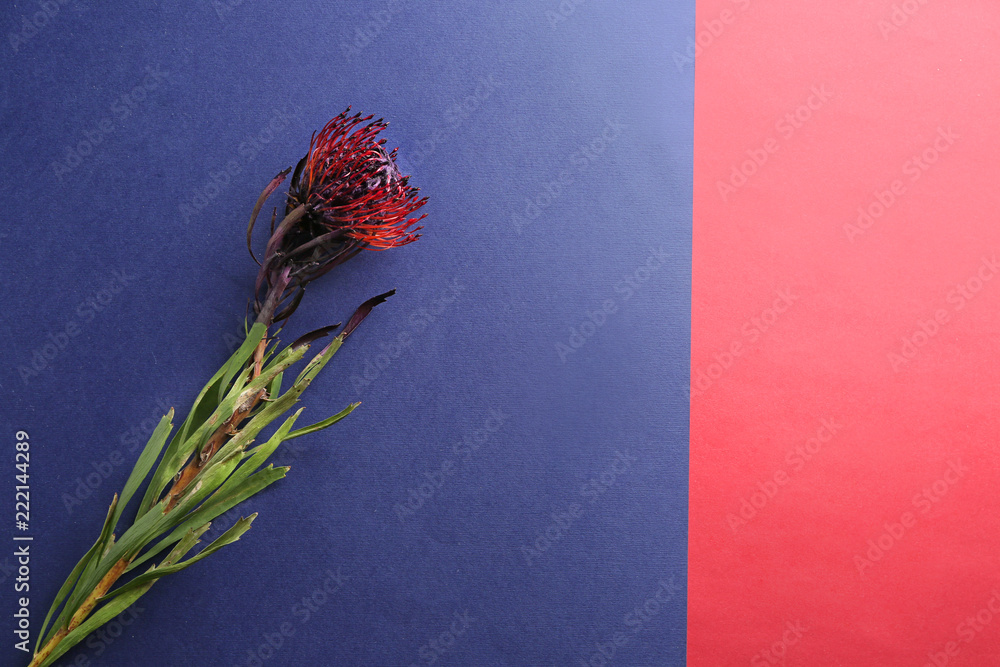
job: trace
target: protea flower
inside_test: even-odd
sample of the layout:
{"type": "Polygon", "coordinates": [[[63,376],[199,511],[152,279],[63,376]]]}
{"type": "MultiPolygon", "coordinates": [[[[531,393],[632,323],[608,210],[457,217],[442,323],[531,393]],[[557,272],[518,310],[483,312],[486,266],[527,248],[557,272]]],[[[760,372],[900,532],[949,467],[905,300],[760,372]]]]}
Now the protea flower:
{"type": "MultiPolygon", "coordinates": [[[[427,202],[399,171],[395,162],[397,149],[390,152],[385,149],[386,140],[377,137],[388,125],[381,119],[372,121],[373,116],[364,117],[359,113],[349,116],[350,106],[313,136],[307,153],[296,165],[289,187],[284,218],[272,232],[257,280],[255,308],[259,320],[268,324],[286,319],[296,308],[306,285],[364,249],[380,250],[405,245],[419,238],[417,223],[426,216],[409,217],[427,202]]],[[[248,234],[248,245],[256,217],[265,200],[281,185],[290,170],[279,173],[261,196],[251,218],[248,234]]]]}
{"type": "MultiPolygon", "coordinates": [[[[247,338],[197,395],[188,415],[175,432],[173,409],[162,419],[139,458],[120,495],[114,497],[98,540],[79,562],[60,589],[38,633],[30,667],[48,667],[98,627],[124,610],[161,578],[178,571],[238,540],[257,515],[242,519],[194,556],[189,555],[213,520],[283,477],[289,468],[264,464],[281,442],[321,430],[343,419],[360,404],[352,403],[342,411],[312,425],[292,430],[301,410],[295,412],[263,442],[254,443],[261,431],[290,409],[347,338],[392,291],[371,298],[358,307],[341,332],[315,355],[289,384],[290,369],[317,340],[335,332],[339,324],[308,332],[280,351],[270,326],[287,318],[299,304],[307,284],[366,248],[380,250],[410,243],[417,238],[419,218],[408,217],[425,203],[395,166],[396,151],[387,152],[378,136],[387,124],[343,112],[313,136],[307,155],[295,166],[282,221],[275,227],[276,210],[253,296],[257,320],[247,331],[247,338]],[[134,497],[135,521],[129,525],[119,519],[134,497]],[[135,495],[148,478],[143,496],[135,495]]],[[[263,205],[292,171],[288,168],[275,177],[260,196],[251,215],[247,239],[249,247],[254,224],[263,205]]]]}

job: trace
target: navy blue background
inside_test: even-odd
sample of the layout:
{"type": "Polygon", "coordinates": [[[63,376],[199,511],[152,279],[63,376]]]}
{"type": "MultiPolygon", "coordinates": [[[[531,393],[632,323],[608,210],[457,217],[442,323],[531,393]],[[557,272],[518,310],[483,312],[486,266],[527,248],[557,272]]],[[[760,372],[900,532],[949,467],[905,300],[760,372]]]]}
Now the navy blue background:
{"type": "Polygon", "coordinates": [[[182,411],[237,343],[255,270],[242,241],[249,210],[268,179],[304,154],[311,133],[348,105],[390,120],[387,138],[429,201],[424,238],[402,249],[360,256],[313,286],[285,337],[346,318],[363,299],[394,287],[399,294],[375,311],[303,397],[303,424],[318,420],[356,399],[364,403],[350,418],[275,455],[293,468],[286,478],[220,521],[216,536],[241,514],[261,513],[242,541],[152,587],[119,639],[94,638],[62,658],[60,665],[559,665],[602,664],[643,665],[684,664],[688,364],[693,68],[675,68],[670,53],[683,48],[694,24],[694,2],[337,2],[229,0],[171,4],[53,0],[6,5],[0,12],[0,168],[3,178],[0,271],[4,299],[0,359],[3,539],[3,665],[28,663],[12,646],[13,448],[19,428],[31,434],[33,630],[74,562],[95,539],[112,494],[120,489],[154,420],[171,404],[182,411]]]}

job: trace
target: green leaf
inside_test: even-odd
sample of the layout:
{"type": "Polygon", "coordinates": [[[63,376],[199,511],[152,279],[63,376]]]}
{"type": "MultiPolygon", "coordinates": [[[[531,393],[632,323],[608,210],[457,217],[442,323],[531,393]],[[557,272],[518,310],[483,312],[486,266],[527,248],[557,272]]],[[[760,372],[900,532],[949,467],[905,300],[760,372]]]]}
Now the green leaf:
{"type": "Polygon", "coordinates": [[[274,379],[268,387],[268,396],[271,397],[279,395],[281,389],[283,377],[283,373],[278,373],[274,378],[274,379]]]}
{"type": "MultiPolygon", "coordinates": [[[[309,345],[300,345],[296,347],[289,346],[270,364],[262,370],[261,374],[245,385],[238,380],[230,392],[209,418],[195,430],[185,443],[177,447],[173,455],[173,461],[164,469],[174,474],[181,469],[190,453],[201,447],[214,431],[226,421],[240,403],[249,400],[270,384],[289,367],[301,359],[308,349],[309,345]],[[242,386],[241,392],[234,391],[236,386],[242,386]]],[[[307,384],[297,388],[294,397],[287,399],[288,393],[280,399],[270,402],[251,419],[250,423],[231,439],[216,453],[215,458],[231,455],[236,448],[244,446],[263,428],[278,415],[288,409],[307,384]]],[[[306,368],[315,367],[319,360],[318,356],[306,368]]],[[[243,375],[249,372],[249,367],[243,375]]]]}
{"type": "MultiPolygon", "coordinates": [[[[125,610],[150,589],[156,578],[145,584],[136,587],[122,595],[116,597],[95,611],[83,622],[61,640],[53,651],[38,667],[45,667],[51,665],[74,646],[82,641],[92,632],[125,610]]],[[[196,530],[191,530],[172,552],[164,560],[161,566],[169,567],[183,556],[198,543],[197,538],[209,528],[207,524],[196,530]]]]}
{"type": "Polygon", "coordinates": [[[264,367],[260,375],[256,378],[247,386],[246,393],[251,394],[259,391],[269,385],[275,377],[282,373],[286,369],[303,358],[309,347],[307,344],[293,349],[288,347],[270,364],[264,367]]]}
{"type": "Polygon", "coordinates": [[[225,546],[237,541],[250,527],[257,514],[255,513],[249,517],[241,519],[222,535],[199,553],[187,560],[171,565],[157,567],[137,577],[115,590],[110,592],[101,598],[102,602],[127,593],[130,591],[150,585],[161,577],[177,572],[206,557],[225,546]]]}
{"type": "Polygon", "coordinates": [[[86,586],[87,590],[91,591],[112,566],[122,559],[130,561],[158,536],[182,522],[187,514],[209,494],[222,484],[239,462],[239,457],[231,457],[225,460],[213,460],[192,482],[187,492],[176,506],[168,512],[164,512],[167,502],[166,498],[148,512],[123,534],[119,541],[103,559],[100,566],[86,586]]]}
{"type": "MultiPolygon", "coordinates": [[[[58,620],[49,633],[45,634],[46,629],[53,614],[62,602],[69,594],[90,562],[102,545],[103,530],[102,534],[76,565],[67,579],[57,593],[53,602],[38,633],[38,638],[35,648],[35,653],[42,644],[43,636],[46,642],[55,633],[60,625],[58,620]]],[[[112,512],[109,507],[109,519],[112,512]]],[[[63,615],[58,618],[62,619],[63,615]]]]}
{"type": "MultiPolygon", "coordinates": [[[[178,452],[179,448],[188,441],[188,435],[196,419],[199,424],[210,416],[211,412],[218,406],[214,400],[206,400],[205,394],[210,390],[208,385],[199,395],[187,417],[171,440],[147,487],[140,506],[140,514],[144,514],[158,503],[165,488],[169,482],[176,474],[186,458],[182,459],[178,452]]],[[[217,382],[221,382],[221,377],[217,377],[217,382]]]]}
{"type": "Polygon", "coordinates": [[[101,570],[101,563],[107,553],[107,549],[113,541],[112,524],[118,505],[118,497],[116,493],[111,504],[99,538],[95,546],[95,554],[88,564],[80,578],[80,584],[74,591],[53,628],[64,627],[73,613],[77,610],[82,602],[110,567],[106,569],[99,575],[94,575],[101,570]]]}
{"type": "Polygon", "coordinates": [[[266,334],[267,328],[263,323],[255,323],[247,333],[243,343],[238,350],[222,368],[222,376],[217,396],[216,403],[220,402],[225,398],[227,388],[239,372],[243,370],[253,357],[260,342],[266,334]],[[246,354],[246,358],[241,358],[246,354]]]}
{"type": "Polygon", "coordinates": [[[192,428],[203,423],[219,405],[218,395],[225,393],[228,385],[240,370],[244,368],[260,341],[266,333],[267,329],[263,324],[254,324],[243,343],[212,377],[197,396],[184,422],[170,443],[148,487],[140,507],[143,513],[156,504],[167,483],[176,473],[180,466],[176,462],[178,449],[187,442],[192,428]],[[223,383],[224,378],[230,379],[223,383]]]}
{"type": "MultiPolygon", "coordinates": [[[[248,475],[259,468],[282,442],[288,439],[288,434],[302,410],[302,408],[288,418],[266,443],[242,455],[243,462],[225,481],[214,494],[180,523],[169,536],[163,539],[129,566],[128,571],[140,565],[180,538],[184,530],[201,522],[210,521],[284,476],[288,468],[283,467],[266,469],[248,479],[248,475]]],[[[233,456],[236,452],[229,452],[225,449],[219,451],[216,456],[233,456]]],[[[295,397],[281,397],[284,403],[291,404],[295,397]]],[[[279,405],[275,409],[283,413],[284,409],[279,405]]],[[[254,428],[259,431],[260,425],[254,428]]],[[[265,419],[269,423],[273,419],[265,419]]]]}
{"type": "MultiPolygon", "coordinates": [[[[188,543],[195,530],[193,526],[222,514],[284,476],[288,468],[268,467],[253,474],[247,474],[262,464],[282,441],[317,431],[339,421],[359,405],[353,403],[341,412],[311,426],[292,431],[291,427],[301,411],[290,417],[269,441],[244,455],[243,450],[265,426],[290,408],[341,346],[343,335],[337,337],[308,363],[285,394],[266,403],[193,480],[190,490],[171,511],[165,512],[166,500],[158,501],[170,479],[181,469],[191,455],[235,410],[236,406],[267,386],[272,397],[279,393],[284,370],[303,357],[309,346],[288,347],[275,355],[260,376],[248,382],[250,370],[246,365],[266,330],[255,324],[243,345],[206,385],[193,404],[191,412],[168,445],[140,505],[140,514],[116,543],[112,531],[125,505],[138,489],[165,444],[170,431],[170,414],[161,422],[133,470],[119,504],[117,496],[109,512],[101,537],[81,560],[59,592],[45,624],[66,597],[70,596],[45,640],[58,631],[115,563],[135,558],[157,536],[174,527],[171,533],[140,559],[133,561],[129,570],[176,541],[178,545],[165,562],[184,546],[183,554],[194,545],[188,543]]],[[[105,604],[65,638],[44,665],[48,665],[91,632],[137,599],[160,577],[180,570],[234,541],[248,528],[255,515],[238,523],[198,555],[182,563],[167,564],[147,572],[102,598],[105,604]]]]}
{"type": "Polygon", "coordinates": [[[230,417],[243,396],[246,388],[246,383],[251,372],[251,368],[247,368],[238,376],[229,392],[208,418],[199,424],[188,438],[180,443],[172,452],[168,451],[161,463],[164,476],[161,491],[165,488],[170,479],[174,477],[184,466],[193,452],[197,450],[210,438],[212,433],[221,426],[230,417]]]}
{"type": "MultiPolygon", "coordinates": [[[[292,345],[288,345],[279,352],[265,365],[265,369],[269,369],[275,365],[283,363],[290,354],[297,348],[292,345]]],[[[278,348],[276,346],[272,353],[278,348]]]]}
{"type": "Polygon", "coordinates": [[[295,385],[306,379],[311,381],[322,369],[339,349],[344,340],[344,334],[340,334],[334,338],[322,352],[311,360],[302,371],[295,381],[295,385]]]}
{"type": "MultiPolygon", "coordinates": [[[[259,431],[294,404],[309,385],[314,377],[319,373],[337,351],[343,341],[343,335],[336,337],[322,352],[311,360],[299,376],[294,384],[284,395],[267,403],[265,407],[257,413],[245,427],[219,450],[217,456],[230,456],[235,450],[244,448],[256,435],[259,431]]],[[[302,346],[291,353],[299,358],[307,346],[302,346]]]]}
{"type": "Polygon", "coordinates": [[[360,405],[360,401],[351,404],[345,409],[326,419],[309,426],[293,431],[286,436],[283,440],[290,440],[305,435],[322,430],[338,422],[344,418],[360,405]]]}
{"type": "MultiPolygon", "coordinates": [[[[146,446],[140,456],[127,481],[123,490],[121,499],[112,522],[112,531],[116,527],[122,512],[149,472],[159,456],[169,434],[173,427],[172,422],[174,412],[172,407],[154,430],[146,446]]],[[[140,506],[137,517],[141,517],[144,511],[140,506]]]]}
{"type": "Polygon", "coordinates": [[[132,604],[160,577],[176,572],[239,539],[257,515],[241,520],[199,554],[183,562],[178,562],[197,542],[197,537],[210,527],[208,522],[285,476],[287,468],[270,466],[253,473],[283,441],[326,428],[347,416],[358,406],[357,402],[321,422],[295,431],[291,429],[301,410],[292,415],[266,443],[245,454],[244,450],[264,427],[291,407],[341,346],[345,337],[337,336],[323,351],[308,362],[286,394],[268,401],[199,473],[177,506],[166,513],[166,500],[158,501],[170,480],[212,433],[229,418],[241,401],[245,401],[267,387],[269,398],[279,394],[284,371],[304,356],[308,345],[290,346],[275,354],[276,346],[265,353],[266,366],[260,376],[250,381],[248,362],[267,329],[263,325],[254,325],[243,344],[203,388],[182,425],[163,451],[172,426],[170,413],[159,424],[125,485],[120,502],[116,495],[99,539],[83,557],[59,591],[42,627],[40,636],[64,600],[68,600],[43,641],[48,641],[68,620],[116,562],[132,560],[129,571],[173,543],[177,545],[162,563],[101,598],[101,607],[62,640],[42,666],[50,665],[91,632],[132,604]],[[130,498],[136,493],[162,450],[163,455],[140,505],[136,520],[116,543],[113,530],[130,498]],[[139,559],[134,559],[152,540],[170,530],[169,534],[139,559]]]}
{"type": "Polygon", "coordinates": [[[292,389],[282,396],[266,404],[264,408],[254,415],[251,419],[242,429],[220,448],[215,457],[227,457],[242,452],[245,447],[250,444],[259,432],[291,407],[296,402],[301,391],[296,391],[292,389]]]}
{"type": "Polygon", "coordinates": [[[181,495],[178,503],[168,514],[168,520],[163,529],[171,529],[184,521],[186,516],[207,497],[221,487],[241,461],[241,451],[226,453],[220,450],[198,475],[194,477],[188,489],[181,495]]]}
{"type": "MultiPolygon", "coordinates": [[[[195,432],[189,439],[189,443],[181,447],[178,451],[193,451],[201,446],[214,430],[232,415],[238,405],[250,400],[273,381],[276,376],[301,359],[307,350],[307,345],[291,351],[280,360],[262,370],[261,374],[245,385],[241,392],[235,395],[233,391],[219,406],[210,418],[201,426],[195,432]]],[[[237,439],[233,438],[230,443],[237,439]]]]}
{"type": "Polygon", "coordinates": [[[132,563],[126,570],[127,572],[147,561],[178,540],[193,526],[206,521],[211,521],[285,476],[288,468],[268,466],[245,480],[233,488],[221,489],[192,513],[168,535],[132,563]]]}
{"type": "Polygon", "coordinates": [[[260,445],[244,455],[245,461],[224,484],[217,493],[222,496],[238,485],[251,473],[257,470],[270,456],[281,443],[288,439],[288,434],[297,419],[305,408],[301,408],[286,419],[286,420],[265,444],[260,445]]]}

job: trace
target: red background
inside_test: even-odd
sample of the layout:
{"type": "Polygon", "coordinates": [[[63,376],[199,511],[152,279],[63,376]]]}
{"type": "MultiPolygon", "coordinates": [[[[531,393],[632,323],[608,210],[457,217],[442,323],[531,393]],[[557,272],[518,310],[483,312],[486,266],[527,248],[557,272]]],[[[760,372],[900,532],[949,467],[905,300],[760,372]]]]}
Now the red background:
{"type": "Polygon", "coordinates": [[[1000,651],[1000,612],[1000,592],[997,440],[1000,367],[1000,280],[991,262],[1000,258],[997,154],[1000,112],[1000,5],[984,0],[827,2],[706,0],[698,3],[698,30],[703,47],[696,56],[689,585],[689,665],[999,665],[1000,651]],[[718,185],[752,157],[746,182],[723,198],[718,185]],[[852,229],[863,206],[879,214],[879,196],[889,206],[866,229],[852,229]],[[843,426],[824,442],[812,441],[825,418],[843,426]],[[803,111],[814,87],[825,87],[830,97],[803,111]],[[930,150],[941,130],[955,139],[930,150]],[[793,133],[780,119],[799,112],[793,133]],[[773,312],[778,290],[791,291],[773,312]],[[912,160],[924,153],[925,170],[912,160]]]}

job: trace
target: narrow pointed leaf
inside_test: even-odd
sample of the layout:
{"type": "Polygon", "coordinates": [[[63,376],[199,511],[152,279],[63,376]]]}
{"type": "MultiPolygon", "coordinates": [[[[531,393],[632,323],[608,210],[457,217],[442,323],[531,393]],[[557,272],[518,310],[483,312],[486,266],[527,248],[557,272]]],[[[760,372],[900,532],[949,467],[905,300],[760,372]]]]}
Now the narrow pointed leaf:
{"type": "MultiPolygon", "coordinates": [[[[82,623],[62,639],[54,650],[38,667],[45,667],[51,665],[74,646],[82,641],[92,632],[125,610],[149,590],[155,579],[143,585],[137,587],[110,601],[96,610],[82,623]]],[[[160,566],[170,566],[182,557],[197,544],[197,538],[210,527],[206,525],[200,529],[191,531],[166,558],[160,566]]]]}
{"type": "MultiPolygon", "coordinates": [[[[51,632],[46,635],[46,629],[53,614],[68,595],[79,579],[82,573],[88,566],[92,558],[99,557],[95,555],[102,545],[102,540],[100,536],[92,547],[86,553],[76,565],[65,582],[58,591],[41,627],[38,631],[38,639],[36,643],[35,653],[42,643],[43,638],[47,641],[60,625],[57,621],[51,632]]],[[[112,510],[109,509],[109,517],[112,510]]]]}
{"type": "Polygon", "coordinates": [[[371,298],[364,302],[354,313],[343,330],[342,335],[345,338],[351,334],[371,312],[376,306],[382,303],[395,294],[395,289],[371,298]]]}
{"type": "Polygon", "coordinates": [[[219,491],[192,513],[167,536],[134,561],[126,570],[127,572],[141,565],[183,537],[186,531],[202,522],[213,520],[278,480],[284,478],[288,468],[267,466],[224,494],[219,491]]]}
{"type": "Polygon", "coordinates": [[[241,456],[231,454],[225,455],[220,451],[193,481],[187,492],[182,496],[180,501],[166,516],[167,520],[158,532],[154,534],[144,543],[142,548],[163,531],[171,529],[185,521],[186,516],[192,511],[206,498],[220,488],[240,462],[241,456]]]}
{"type": "Polygon", "coordinates": [[[253,252],[252,245],[252,235],[256,220],[262,207],[266,201],[281,184],[287,175],[291,170],[290,166],[276,175],[260,195],[252,211],[247,230],[247,246],[251,256],[258,265],[260,264],[253,252]]]}
{"type": "MultiPolygon", "coordinates": [[[[266,443],[243,455],[245,460],[225,481],[213,495],[179,524],[170,535],[162,540],[131,564],[126,571],[132,570],[146,561],[180,538],[185,530],[201,522],[210,521],[284,476],[287,471],[285,467],[274,468],[269,467],[254,475],[249,475],[260,467],[287,436],[295,421],[301,413],[301,409],[285,420],[285,422],[266,443]]],[[[291,404],[295,398],[283,397],[285,402],[291,404]]],[[[226,456],[225,450],[220,450],[217,456],[226,456]]]]}
{"type": "Polygon", "coordinates": [[[314,330],[301,336],[292,343],[290,347],[294,349],[300,346],[310,344],[318,339],[326,336],[337,329],[340,325],[338,322],[337,324],[331,325],[314,330]]]}
{"type": "Polygon", "coordinates": [[[107,548],[112,537],[112,522],[115,516],[118,504],[118,497],[116,493],[111,504],[99,538],[95,546],[96,551],[80,578],[80,584],[74,591],[53,629],[63,627],[99,580],[107,571],[107,569],[95,578],[95,574],[101,570],[101,564],[107,554],[107,548]]]}
{"type": "Polygon", "coordinates": [[[351,404],[345,409],[330,417],[314,424],[291,432],[282,440],[289,440],[322,430],[338,422],[344,418],[360,405],[360,401],[351,404]]]}
{"type": "Polygon", "coordinates": [[[272,397],[276,396],[280,394],[283,378],[283,373],[277,374],[268,387],[268,396],[272,397]]]}
{"type": "Polygon", "coordinates": [[[241,450],[248,446],[261,430],[294,405],[302,390],[294,387],[280,397],[267,403],[239,432],[223,445],[215,457],[225,457],[233,455],[237,450],[241,450]]]}
{"type": "Polygon", "coordinates": [[[234,357],[229,360],[223,368],[223,372],[218,392],[218,397],[217,401],[221,402],[225,396],[229,385],[233,380],[251,361],[261,341],[266,336],[267,328],[263,323],[255,323],[248,332],[240,349],[244,346],[251,347],[249,356],[245,360],[234,357]]]}
{"type": "Polygon", "coordinates": [[[158,567],[138,576],[129,582],[102,597],[100,601],[106,601],[152,583],[162,577],[179,571],[199,561],[225,546],[237,541],[250,527],[257,514],[255,513],[249,517],[241,519],[222,535],[206,547],[201,552],[187,560],[175,564],[158,567]]]}
{"type": "Polygon", "coordinates": [[[301,408],[285,420],[279,429],[263,444],[246,453],[246,459],[218,491],[218,495],[224,495],[237,486],[248,476],[260,468],[283,441],[288,439],[288,435],[292,427],[305,408],[301,408]]]}
{"type": "MultiPolygon", "coordinates": [[[[171,408],[154,430],[146,446],[143,450],[125,485],[115,516],[112,522],[112,531],[116,527],[121,514],[141,484],[146,478],[160,454],[173,427],[172,423],[174,412],[171,408]]],[[[137,518],[144,513],[140,506],[137,518]]]]}
{"type": "Polygon", "coordinates": [[[213,376],[197,396],[184,422],[170,443],[148,486],[140,507],[143,513],[157,503],[167,484],[180,468],[177,452],[188,440],[192,429],[204,422],[218,406],[217,396],[220,389],[225,386],[221,381],[233,368],[242,369],[246,364],[266,332],[267,328],[263,324],[252,327],[245,340],[229,359],[213,376]]]}
{"type": "Polygon", "coordinates": [[[225,397],[208,417],[200,423],[195,425],[192,432],[184,442],[180,443],[172,453],[168,468],[171,472],[170,479],[180,471],[193,453],[198,450],[211,436],[231,415],[248,390],[247,385],[252,368],[247,367],[238,377],[225,397]]]}
{"type": "Polygon", "coordinates": [[[302,380],[307,378],[311,381],[340,348],[346,336],[346,333],[341,333],[332,340],[317,356],[310,360],[303,370],[301,371],[294,384],[298,386],[302,380]]]}

